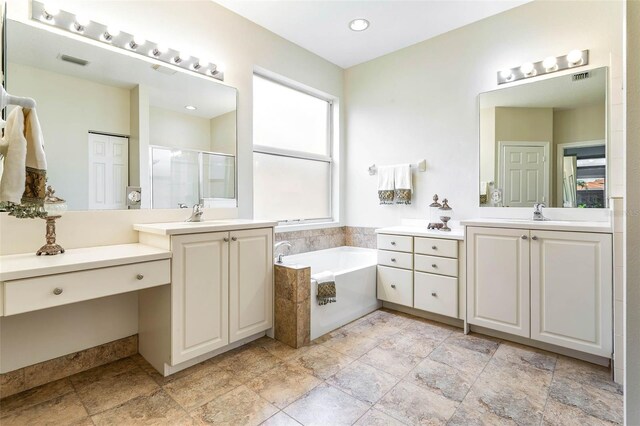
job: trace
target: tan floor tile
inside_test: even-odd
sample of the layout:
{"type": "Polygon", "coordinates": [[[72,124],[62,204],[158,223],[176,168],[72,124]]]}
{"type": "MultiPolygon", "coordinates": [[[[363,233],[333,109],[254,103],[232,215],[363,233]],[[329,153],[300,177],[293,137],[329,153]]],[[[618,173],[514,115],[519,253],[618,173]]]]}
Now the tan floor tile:
{"type": "Polygon", "coordinates": [[[136,363],[130,358],[126,358],[87,370],[83,372],[75,374],[69,377],[73,385],[77,387],[83,387],[104,379],[119,375],[126,372],[139,369],[136,363]]]}
{"type": "Polygon", "coordinates": [[[411,370],[421,362],[421,358],[410,353],[391,344],[385,344],[383,343],[364,354],[359,360],[364,363],[386,372],[400,378],[404,376],[411,370]]]}
{"type": "Polygon", "coordinates": [[[195,373],[168,383],[163,388],[167,393],[183,407],[189,411],[195,408],[199,407],[239,386],[241,382],[235,378],[233,374],[227,371],[221,370],[214,365],[209,365],[208,368],[203,368],[195,373]]]}
{"type": "Polygon", "coordinates": [[[585,413],[580,409],[563,404],[551,398],[550,398],[546,406],[542,424],[545,426],[610,426],[614,423],[591,416],[585,413]]]}
{"type": "Polygon", "coordinates": [[[277,408],[262,398],[257,394],[243,385],[217,398],[192,412],[192,416],[205,424],[225,425],[234,426],[239,425],[256,426],[266,420],[271,416],[278,412],[277,408]]]}
{"type": "Polygon", "coordinates": [[[352,357],[357,358],[361,356],[378,345],[378,341],[348,330],[338,330],[331,333],[328,337],[322,344],[326,347],[352,357]]]}
{"type": "Polygon", "coordinates": [[[509,342],[502,342],[494,354],[494,358],[501,359],[514,363],[520,363],[532,366],[536,368],[548,371],[554,371],[556,365],[557,357],[556,355],[546,351],[509,342]]]}
{"type": "Polygon", "coordinates": [[[305,370],[299,367],[287,364],[277,366],[272,370],[246,383],[246,385],[265,399],[280,408],[284,408],[295,400],[321,383],[321,380],[311,375],[305,370]]]}
{"type": "Polygon", "coordinates": [[[609,368],[593,364],[579,360],[559,355],[555,370],[555,376],[561,378],[566,378],[604,390],[622,395],[623,391],[623,387],[611,380],[611,374],[609,368]]]}
{"type": "Polygon", "coordinates": [[[61,379],[56,381],[22,392],[0,400],[0,418],[5,417],[18,410],[22,410],[41,403],[45,402],[63,395],[74,392],[73,387],[68,379],[61,379]]]}
{"type": "Polygon", "coordinates": [[[455,345],[461,347],[492,356],[498,348],[500,341],[497,339],[491,337],[473,334],[465,335],[462,333],[452,333],[446,340],[445,342],[451,345],[455,345]]]}
{"type": "Polygon", "coordinates": [[[327,383],[360,400],[370,404],[374,404],[398,382],[399,378],[370,366],[359,361],[355,361],[347,367],[333,376],[327,379],[327,383]]]}
{"type": "Polygon", "coordinates": [[[78,425],[91,424],[88,414],[78,396],[74,393],[70,393],[16,412],[6,417],[3,417],[0,422],[2,426],[25,425],[78,425]]]}
{"type": "Polygon", "coordinates": [[[454,413],[458,404],[442,396],[408,382],[401,381],[375,405],[375,408],[396,419],[411,425],[444,425],[447,421],[454,413]]]}
{"type": "Polygon", "coordinates": [[[475,410],[462,404],[461,404],[447,424],[449,426],[516,426],[517,424],[513,420],[501,417],[487,410],[475,410]]]}
{"type": "Polygon", "coordinates": [[[417,333],[437,342],[442,342],[454,333],[458,333],[460,331],[454,327],[428,320],[412,316],[406,319],[404,326],[402,328],[407,331],[417,333]]]}
{"type": "Polygon", "coordinates": [[[405,330],[399,334],[391,336],[382,340],[380,344],[381,347],[392,347],[403,352],[422,358],[427,357],[441,342],[429,338],[418,333],[405,330]]]}
{"type": "Polygon", "coordinates": [[[333,387],[326,384],[322,384],[311,391],[284,409],[285,413],[306,426],[317,425],[323,426],[328,425],[338,426],[339,425],[351,425],[361,417],[370,407],[369,405],[352,397],[333,387]]]}
{"type": "Polygon", "coordinates": [[[300,424],[285,413],[281,411],[279,412],[262,423],[262,426],[300,426],[300,424]]]}
{"type": "Polygon", "coordinates": [[[445,341],[442,344],[432,351],[428,358],[457,369],[470,376],[477,376],[485,367],[491,358],[491,355],[475,351],[449,343],[445,341]]]}
{"type": "Polygon", "coordinates": [[[427,388],[436,393],[455,401],[461,402],[464,398],[476,379],[477,375],[473,375],[427,358],[411,371],[404,379],[419,386],[427,388]]]}
{"type": "Polygon", "coordinates": [[[341,370],[354,361],[355,359],[336,351],[334,351],[318,345],[310,348],[306,351],[289,361],[290,364],[298,366],[306,370],[311,374],[322,379],[326,379],[341,370]]]}
{"type": "Polygon", "coordinates": [[[158,385],[149,376],[136,366],[137,369],[126,371],[118,375],[108,376],[94,382],[90,383],[83,382],[83,385],[75,385],[76,390],[79,397],[82,401],[90,415],[93,415],[124,403],[140,396],[146,395],[157,389],[158,385]]]}
{"type": "Polygon", "coordinates": [[[13,395],[20,392],[25,389],[25,373],[24,369],[20,369],[9,372],[0,374],[0,398],[4,398],[8,396],[13,395]]]}
{"type": "Polygon", "coordinates": [[[272,354],[262,347],[256,346],[244,346],[241,351],[233,351],[227,355],[223,355],[216,360],[217,357],[210,360],[210,364],[216,368],[233,374],[235,379],[242,383],[253,379],[283,363],[284,361],[272,354]]]}
{"type": "Polygon", "coordinates": [[[549,400],[554,400],[567,406],[577,408],[585,414],[603,420],[619,424],[623,423],[623,395],[594,386],[563,377],[554,376],[549,395],[549,400]]]}
{"type": "Polygon", "coordinates": [[[371,409],[360,418],[355,424],[357,426],[402,426],[405,424],[398,420],[376,409],[371,409]]]}
{"type": "Polygon", "coordinates": [[[302,347],[298,349],[295,349],[283,343],[265,336],[259,339],[252,343],[252,345],[262,347],[270,353],[275,356],[281,359],[286,361],[294,357],[307,350],[307,347],[302,347]]]}
{"type": "Polygon", "coordinates": [[[92,417],[93,422],[97,425],[147,425],[174,424],[189,415],[188,413],[173,400],[162,389],[158,389],[149,395],[145,395],[137,397],[121,405],[93,416],[92,417]]]}

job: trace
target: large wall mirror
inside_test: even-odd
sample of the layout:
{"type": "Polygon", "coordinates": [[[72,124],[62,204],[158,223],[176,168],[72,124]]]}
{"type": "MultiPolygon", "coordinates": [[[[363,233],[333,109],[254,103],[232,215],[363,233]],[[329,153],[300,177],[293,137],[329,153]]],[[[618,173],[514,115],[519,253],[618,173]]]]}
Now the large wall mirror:
{"type": "Polygon", "coordinates": [[[543,203],[548,207],[603,208],[607,206],[607,67],[571,74],[479,94],[480,125],[480,206],[501,207],[530,207],[537,203],[543,203]]]}
{"type": "Polygon", "coordinates": [[[137,208],[176,208],[201,203],[209,207],[236,207],[236,89],[206,77],[175,69],[122,52],[97,46],[86,41],[52,32],[33,26],[9,20],[7,24],[7,65],[6,86],[8,93],[35,99],[44,139],[48,165],[48,181],[67,202],[70,210],[125,209],[134,207],[127,200],[127,186],[140,186],[142,199],[137,208]]]}

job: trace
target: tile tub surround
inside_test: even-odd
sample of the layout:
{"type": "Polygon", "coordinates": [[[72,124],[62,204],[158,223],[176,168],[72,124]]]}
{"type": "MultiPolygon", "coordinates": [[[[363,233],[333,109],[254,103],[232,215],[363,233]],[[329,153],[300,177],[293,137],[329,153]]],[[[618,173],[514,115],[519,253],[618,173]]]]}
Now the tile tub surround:
{"type": "Polygon", "coordinates": [[[105,364],[134,355],[138,353],[138,335],[134,335],[50,360],[29,366],[0,375],[0,398],[4,398],[69,376],[105,364]]]}
{"type": "Polygon", "coordinates": [[[343,227],[335,227],[301,231],[281,232],[276,232],[275,237],[275,242],[284,241],[289,241],[292,245],[291,251],[285,251],[285,255],[290,254],[296,254],[325,249],[346,246],[369,248],[376,248],[375,228],[354,227],[347,226],[343,227]]]}
{"type": "Polygon", "coordinates": [[[275,280],[274,335],[275,339],[296,349],[309,344],[310,340],[310,288],[311,282],[310,267],[287,267],[276,264],[274,270],[275,280]]]}
{"type": "Polygon", "coordinates": [[[475,334],[465,336],[459,329],[382,308],[312,342],[310,346],[294,349],[278,341],[265,337],[168,377],[161,377],[139,354],[0,400],[0,422],[3,426],[49,422],[53,424],[202,424],[295,425],[326,424],[387,425],[440,424],[463,425],[480,424],[609,425],[622,423],[622,388],[611,381],[608,369],[555,354],[475,334]],[[401,370],[387,361],[402,358],[401,370]]]}

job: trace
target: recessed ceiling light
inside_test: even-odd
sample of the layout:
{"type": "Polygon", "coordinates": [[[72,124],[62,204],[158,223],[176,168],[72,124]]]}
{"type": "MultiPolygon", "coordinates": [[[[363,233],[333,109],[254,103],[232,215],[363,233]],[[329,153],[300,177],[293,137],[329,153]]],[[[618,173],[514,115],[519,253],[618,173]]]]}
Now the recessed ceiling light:
{"type": "Polygon", "coordinates": [[[370,24],[368,20],[361,18],[360,18],[352,20],[349,24],[349,28],[354,31],[362,31],[366,30],[369,26],[370,24]]]}
{"type": "Polygon", "coordinates": [[[188,110],[192,110],[191,111],[198,109],[194,106],[190,105],[186,105],[184,108],[188,110]]]}

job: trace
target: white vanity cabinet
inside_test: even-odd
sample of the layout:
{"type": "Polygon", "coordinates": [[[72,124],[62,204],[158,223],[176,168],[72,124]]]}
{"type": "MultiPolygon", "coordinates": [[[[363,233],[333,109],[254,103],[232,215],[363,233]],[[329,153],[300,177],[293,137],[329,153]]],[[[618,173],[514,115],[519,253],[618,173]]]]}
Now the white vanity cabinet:
{"type": "Polygon", "coordinates": [[[573,232],[549,230],[481,227],[469,226],[467,230],[467,319],[468,323],[599,356],[610,358],[612,353],[612,234],[593,232],[573,232]]]}
{"type": "Polygon", "coordinates": [[[459,319],[464,310],[464,292],[460,292],[460,284],[464,285],[464,272],[459,261],[460,247],[463,234],[459,232],[447,233],[440,231],[432,231],[416,227],[399,226],[379,229],[377,231],[378,264],[377,271],[377,296],[381,301],[459,319]]]}
{"type": "Polygon", "coordinates": [[[139,352],[157,369],[166,376],[202,360],[242,344],[244,339],[251,339],[273,327],[273,223],[249,222],[237,229],[230,225],[217,227],[222,230],[215,233],[216,227],[195,224],[179,229],[165,229],[160,225],[135,225],[140,232],[140,240],[148,244],[166,248],[172,252],[171,290],[155,289],[140,293],[139,304],[140,311],[139,352]],[[245,229],[253,225],[262,227],[245,229]]]}

